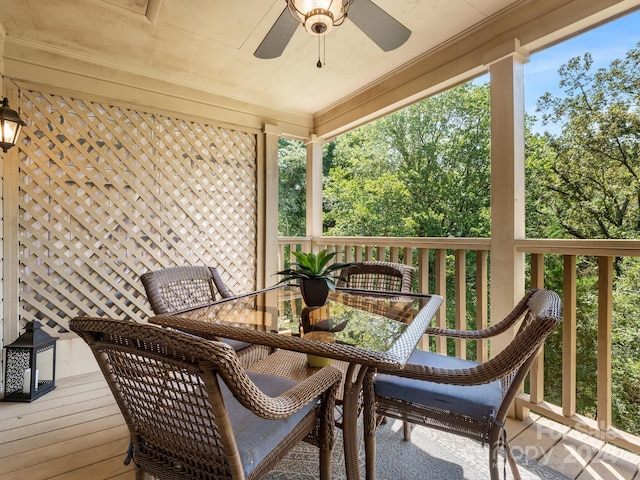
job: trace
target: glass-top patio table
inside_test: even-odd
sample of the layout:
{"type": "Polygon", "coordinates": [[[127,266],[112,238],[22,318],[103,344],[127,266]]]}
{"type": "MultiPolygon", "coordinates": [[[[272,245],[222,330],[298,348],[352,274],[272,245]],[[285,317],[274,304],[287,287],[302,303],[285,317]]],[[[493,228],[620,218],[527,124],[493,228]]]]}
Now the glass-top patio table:
{"type": "MultiPolygon", "coordinates": [[[[281,350],[269,356],[275,363],[295,359],[296,366],[288,365],[289,371],[297,367],[299,376],[310,375],[314,370],[306,365],[306,357],[289,353],[294,351],[348,363],[343,388],[343,431],[346,473],[349,480],[359,479],[357,432],[357,419],[359,415],[359,400],[367,372],[377,368],[399,369],[404,366],[442,302],[442,297],[435,295],[387,293],[347,289],[339,289],[330,293],[326,304],[321,307],[304,307],[298,286],[279,286],[222,300],[204,307],[151,318],[149,322],[213,339],[221,337],[270,346],[281,350]]],[[[363,417],[371,420],[364,425],[366,456],[375,454],[375,411],[363,417]]],[[[375,409],[365,390],[364,408],[375,409]]],[[[367,478],[372,479],[372,472],[367,472],[367,478]]]]}

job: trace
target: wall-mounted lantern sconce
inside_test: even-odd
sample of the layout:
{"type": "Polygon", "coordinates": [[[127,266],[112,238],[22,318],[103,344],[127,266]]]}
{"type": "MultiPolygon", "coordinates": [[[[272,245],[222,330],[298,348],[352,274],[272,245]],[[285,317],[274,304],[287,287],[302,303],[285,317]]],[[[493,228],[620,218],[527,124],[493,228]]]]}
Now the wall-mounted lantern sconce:
{"type": "Polygon", "coordinates": [[[26,125],[19,116],[17,112],[11,109],[7,98],[5,97],[0,108],[0,147],[5,153],[16,144],[22,127],[26,125]]]}
{"type": "Polygon", "coordinates": [[[5,346],[6,352],[5,394],[2,401],[25,402],[30,402],[51,391],[55,388],[56,337],[52,337],[45,332],[38,321],[28,321],[25,327],[25,332],[13,343],[5,346]]]}

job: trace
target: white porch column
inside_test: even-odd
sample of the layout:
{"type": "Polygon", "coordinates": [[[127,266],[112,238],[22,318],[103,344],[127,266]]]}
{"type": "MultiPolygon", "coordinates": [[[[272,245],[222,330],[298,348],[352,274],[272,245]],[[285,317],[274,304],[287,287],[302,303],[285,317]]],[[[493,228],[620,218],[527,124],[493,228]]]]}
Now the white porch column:
{"type": "Polygon", "coordinates": [[[313,134],[306,144],[307,148],[306,181],[306,236],[317,237],[322,236],[323,232],[322,215],[322,206],[323,201],[322,194],[323,154],[323,148],[324,140],[314,135],[313,134]]]}
{"type": "MultiPolygon", "coordinates": [[[[490,320],[493,325],[510,312],[523,295],[525,290],[525,255],[515,251],[515,240],[525,237],[524,94],[524,67],[527,57],[519,52],[519,41],[515,38],[509,54],[490,64],[491,117],[491,269],[490,320]]],[[[512,331],[491,342],[491,356],[495,356],[513,337],[512,331]]]]}
{"type": "Polygon", "coordinates": [[[258,167],[257,171],[258,199],[258,237],[256,284],[257,289],[272,285],[278,279],[272,275],[278,270],[277,254],[278,250],[278,143],[281,133],[280,128],[273,125],[264,125],[263,131],[264,135],[264,148],[258,147],[258,167]],[[262,150],[265,155],[260,155],[262,150]]]}

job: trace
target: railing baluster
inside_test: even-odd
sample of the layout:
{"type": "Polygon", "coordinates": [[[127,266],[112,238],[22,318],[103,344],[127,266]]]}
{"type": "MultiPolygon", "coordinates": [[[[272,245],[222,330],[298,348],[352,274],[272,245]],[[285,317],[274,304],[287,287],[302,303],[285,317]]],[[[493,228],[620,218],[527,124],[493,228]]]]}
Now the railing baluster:
{"type": "Polygon", "coordinates": [[[598,292],[598,322],[597,383],[597,420],[599,428],[604,431],[608,430],[612,425],[612,320],[613,300],[612,296],[613,288],[613,257],[601,255],[598,259],[599,269],[598,292]]]}
{"type": "Polygon", "coordinates": [[[292,243],[289,253],[289,262],[290,264],[294,262],[295,262],[295,257],[293,254],[294,251],[296,251],[296,245],[293,245],[292,243]]]}
{"type": "Polygon", "coordinates": [[[429,248],[418,248],[418,292],[423,293],[429,293],[433,291],[429,287],[429,248]]]}
{"type": "Polygon", "coordinates": [[[373,259],[373,246],[368,245],[366,246],[365,247],[365,260],[368,261],[372,261],[373,259]]]}
{"type": "MultiPolygon", "coordinates": [[[[418,248],[418,293],[429,293],[429,284],[428,280],[429,276],[429,249],[425,248],[418,248]]],[[[423,350],[428,351],[430,348],[428,335],[423,335],[420,346],[423,350]]]]}
{"type": "Polygon", "coordinates": [[[282,270],[286,267],[284,266],[285,262],[285,246],[288,244],[283,243],[279,243],[278,246],[278,257],[277,261],[278,267],[278,271],[282,270]]]}
{"type": "Polygon", "coordinates": [[[343,257],[344,258],[343,250],[343,246],[341,245],[335,245],[334,248],[336,252],[336,256],[334,257],[334,261],[340,263],[344,263],[343,257]]]}
{"type": "MultiPolygon", "coordinates": [[[[436,327],[441,328],[447,328],[446,321],[446,250],[442,249],[436,249],[435,272],[436,276],[435,283],[435,294],[442,296],[444,300],[441,306],[436,313],[436,327]]],[[[442,336],[438,336],[436,339],[436,352],[442,354],[447,354],[446,342],[446,338],[442,336]]]]}
{"type": "MultiPolygon", "coordinates": [[[[530,398],[533,403],[539,403],[543,401],[544,397],[544,345],[539,354],[534,361],[530,370],[530,398]]],[[[544,254],[531,254],[531,288],[544,288],[544,254]]]]}
{"type": "MultiPolygon", "coordinates": [[[[455,250],[454,254],[455,260],[455,274],[454,278],[455,290],[455,328],[459,330],[466,330],[466,250],[455,250]]],[[[454,342],[455,344],[455,353],[458,358],[466,359],[466,339],[456,338],[454,342]]]]}
{"type": "Polygon", "coordinates": [[[573,416],[576,412],[576,342],[577,330],[576,299],[576,255],[564,255],[563,323],[562,324],[563,337],[562,358],[562,405],[563,415],[567,417],[573,416]]]}
{"type": "Polygon", "coordinates": [[[531,256],[531,275],[530,288],[535,289],[544,288],[544,254],[533,253],[531,256]]]}
{"type": "MultiPolygon", "coordinates": [[[[476,329],[483,329],[488,327],[488,280],[487,267],[488,251],[476,251],[476,329]]],[[[485,362],[489,360],[488,344],[486,339],[478,341],[477,350],[477,362],[485,362]]]]}
{"type": "Polygon", "coordinates": [[[405,247],[403,250],[403,263],[407,265],[413,265],[413,248],[409,247],[405,247]]]}
{"type": "Polygon", "coordinates": [[[353,253],[354,247],[350,245],[346,245],[348,246],[345,246],[345,257],[344,259],[345,263],[350,263],[354,261],[354,251],[353,253]]]}

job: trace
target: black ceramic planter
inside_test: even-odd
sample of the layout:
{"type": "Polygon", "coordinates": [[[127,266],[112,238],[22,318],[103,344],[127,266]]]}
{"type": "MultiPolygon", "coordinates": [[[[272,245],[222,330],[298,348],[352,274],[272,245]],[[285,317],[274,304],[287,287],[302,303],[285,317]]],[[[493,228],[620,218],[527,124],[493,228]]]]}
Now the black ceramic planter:
{"type": "Polygon", "coordinates": [[[314,280],[300,280],[300,287],[302,296],[304,301],[307,306],[312,307],[321,306],[325,304],[328,296],[329,288],[325,280],[319,279],[321,280],[312,279],[314,280]]]}

